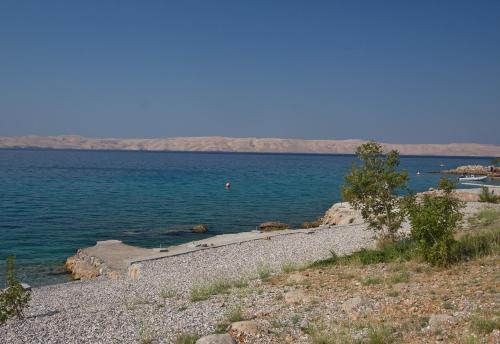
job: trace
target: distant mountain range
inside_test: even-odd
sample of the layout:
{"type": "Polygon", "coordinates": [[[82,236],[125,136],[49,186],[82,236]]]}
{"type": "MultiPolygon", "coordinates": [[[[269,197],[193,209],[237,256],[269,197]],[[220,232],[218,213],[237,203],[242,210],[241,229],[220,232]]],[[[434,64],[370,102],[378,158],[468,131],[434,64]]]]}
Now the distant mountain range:
{"type": "MultiPolygon", "coordinates": [[[[172,151],[228,152],[259,152],[282,153],[354,153],[356,147],[365,142],[364,140],[314,140],[292,139],[264,138],[197,137],[185,137],[150,139],[117,139],[111,138],[99,139],[70,135],[68,136],[50,136],[46,137],[38,136],[6,137],[0,137],[0,148],[39,148],[62,149],[117,150],[172,151]]],[[[500,156],[500,145],[465,143],[435,144],[389,144],[383,143],[385,149],[396,149],[403,155],[435,155],[458,156],[500,156]]]]}

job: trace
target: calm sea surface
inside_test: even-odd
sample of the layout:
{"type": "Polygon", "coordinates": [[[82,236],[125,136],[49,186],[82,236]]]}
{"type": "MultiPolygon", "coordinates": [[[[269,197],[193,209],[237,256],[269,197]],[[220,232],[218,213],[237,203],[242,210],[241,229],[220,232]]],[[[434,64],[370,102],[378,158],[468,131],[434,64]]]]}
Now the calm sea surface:
{"type": "MultiPolygon", "coordinates": [[[[69,276],[62,274],[62,263],[79,248],[94,245],[97,240],[118,239],[130,244],[146,247],[166,246],[202,238],[212,235],[252,230],[261,222],[277,219],[294,225],[320,217],[329,206],[340,199],[339,185],[355,160],[354,156],[328,155],[144,152],[37,150],[0,150],[0,279],[3,286],[5,256],[16,255],[19,277],[24,281],[36,285],[67,281],[69,276]],[[193,234],[189,230],[198,223],[207,223],[210,227],[210,234],[193,234]],[[229,191],[224,188],[225,181],[230,181],[233,186],[229,191]]],[[[437,184],[440,175],[425,173],[440,168],[440,163],[450,168],[465,164],[489,164],[489,158],[403,157],[401,166],[410,172],[412,189],[419,192],[437,184]],[[423,173],[416,177],[417,169],[423,173]]]]}

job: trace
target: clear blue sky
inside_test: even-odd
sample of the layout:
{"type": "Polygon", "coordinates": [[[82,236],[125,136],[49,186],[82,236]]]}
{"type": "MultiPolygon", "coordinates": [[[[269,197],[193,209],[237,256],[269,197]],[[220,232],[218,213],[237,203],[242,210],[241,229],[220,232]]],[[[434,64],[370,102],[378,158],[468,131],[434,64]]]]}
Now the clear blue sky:
{"type": "Polygon", "coordinates": [[[0,0],[0,136],[77,134],[93,137],[160,137],[209,135],[335,139],[360,138],[402,143],[478,142],[500,144],[500,1],[237,1],[38,1],[0,0]]]}

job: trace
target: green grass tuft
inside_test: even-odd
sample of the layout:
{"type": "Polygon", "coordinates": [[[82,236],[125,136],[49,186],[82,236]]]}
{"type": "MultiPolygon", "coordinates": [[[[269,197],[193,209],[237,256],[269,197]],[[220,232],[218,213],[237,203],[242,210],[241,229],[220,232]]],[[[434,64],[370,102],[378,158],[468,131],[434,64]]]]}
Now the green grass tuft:
{"type": "Polygon", "coordinates": [[[199,337],[198,335],[190,334],[181,334],[175,338],[173,344],[195,344],[199,337]]]}
{"type": "Polygon", "coordinates": [[[400,283],[408,283],[410,278],[410,276],[409,272],[405,271],[402,271],[396,274],[391,277],[391,282],[395,284],[400,283]]]}
{"type": "Polygon", "coordinates": [[[500,328],[500,321],[497,319],[487,319],[483,317],[475,317],[471,319],[471,325],[473,330],[477,333],[484,334],[488,334],[494,331],[495,330],[499,330],[500,328]]]}
{"type": "Polygon", "coordinates": [[[270,278],[272,271],[272,269],[267,265],[262,265],[258,267],[257,272],[259,277],[262,281],[266,281],[270,278]]]}
{"type": "Polygon", "coordinates": [[[209,283],[195,286],[191,290],[191,301],[198,301],[207,300],[210,296],[225,293],[227,293],[233,285],[232,281],[225,279],[221,278],[213,281],[209,283]]]}
{"type": "Polygon", "coordinates": [[[381,284],[383,282],[381,278],[375,277],[369,277],[362,281],[363,285],[372,285],[381,284]]]}

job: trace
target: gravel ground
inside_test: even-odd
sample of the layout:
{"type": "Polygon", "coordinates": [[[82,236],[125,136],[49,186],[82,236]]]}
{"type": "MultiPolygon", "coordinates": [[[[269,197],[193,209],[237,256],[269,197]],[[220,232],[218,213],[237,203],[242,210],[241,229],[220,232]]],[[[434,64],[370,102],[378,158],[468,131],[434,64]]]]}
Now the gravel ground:
{"type": "Polygon", "coordinates": [[[262,240],[246,242],[143,263],[138,281],[129,279],[81,281],[41,287],[33,290],[32,299],[24,320],[12,320],[0,328],[0,343],[136,343],[140,338],[140,333],[146,330],[155,333],[160,342],[168,343],[176,335],[183,332],[210,333],[225,311],[224,307],[207,301],[193,303],[189,301],[189,293],[193,286],[218,278],[256,278],[258,267],[266,266],[278,272],[285,263],[302,264],[329,256],[332,249],[339,254],[345,254],[371,244],[373,234],[362,225],[355,225],[311,230],[309,234],[297,234],[275,237],[271,240],[262,240]],[[178,297],[162,300],[160,294],[163,289],[173,290],[178,297]]]}
{"type": "MultiPolygon", "coordinates": [[[[155,342],[170,343],[174,337],[181,333],[211,334],[227,311],[224,301],[216,297],[202,302],[190,302],[189,292],[195,286],[218,278],[235,279],[245,278],[252,279],[249,288],[258,288],[260,281],[256,279],[259,267],[265,266],[278,272],[285,263],[304,264],[330,256],[332,249],[340,256],[373,245],[373,233],[362,224],[313,229],[307,234],[294,234],[275,237],[270,240],[250,241],[142,263],[140,276],[136,281],[125,278],[115,280],[101,279],[90,281],[80,281],[37,288],[33,289],[32,300],[23,320],[12,319],[0,328],[0,343],[139,343],[154,333],[155,342]],[[170,290],[176,296],[165,299],[161,298],[162,290],[170,290]]],[[[267,295],[258,300],[264,309],[267,295]]]]}

